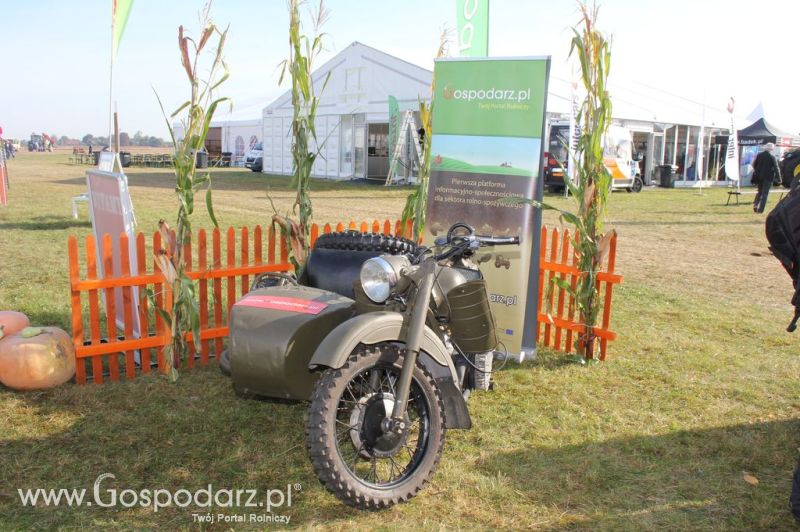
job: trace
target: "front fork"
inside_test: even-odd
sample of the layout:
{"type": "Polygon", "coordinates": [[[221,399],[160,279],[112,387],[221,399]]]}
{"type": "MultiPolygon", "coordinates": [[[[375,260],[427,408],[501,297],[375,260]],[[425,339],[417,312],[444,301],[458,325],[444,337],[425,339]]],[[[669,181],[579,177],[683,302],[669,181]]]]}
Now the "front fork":
{"type": "Polygon", "coordinates": [[[384,430],[401,433],[406,429],[404,415],[408,402],[413,371],[415,366],[425,332],[427,317],[434,280],[435,268],[435,260],[425,260],[422,265],[421,278],[414,301],[406,336],[406,347],[401,371],[396,389],[396,395],[391,417],[384,420],[384,430]]]}

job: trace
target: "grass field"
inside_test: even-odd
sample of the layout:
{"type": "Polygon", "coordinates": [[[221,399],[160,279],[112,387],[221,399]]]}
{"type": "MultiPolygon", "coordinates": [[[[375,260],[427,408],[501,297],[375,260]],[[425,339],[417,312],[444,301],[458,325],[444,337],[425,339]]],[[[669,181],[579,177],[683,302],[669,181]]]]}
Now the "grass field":
{"type": "MultiPolygon", "coordinates": [[[[309,528],[502,528],[622,530],[661,529],[793,529],[787,501],[800,441],[800,362],[796,337],[783,331],[790,317],[791,281],[766,248],[762,215],[754,215],[749,205],[725,207],[725,191],[657,190],[636,194],[614,193],[610,203],[610,223],[619,233],[618,269],[626,278],[616,292],[612,328],[619,333],[607,363],[587,369],[564,363],[562,354],[544,351],[535,362],[508,366],[496,374],[497,390],[470,398],[473,430],[449,432],[444,457],[431,485],[410,503],[379,513],[363,513],[344,507],[318,484],[304,450],[304,406],[238,399],[228,381],[213,368],[185,372],[175,386],[155,376],[100,387],[68,385],[48,392],[20,394],[0,389],[0,529],[42,528],[198,529],[191,513],[205,513],[205,508],[71,508],[21,507],[17,488],[86,488],[90,498],[94,479],[107,471],[117,477],[104,483],[104,489],[213,489],[269,489],[299,484],[290,508],[275,511],[291,517],[290,526],[309,528]],[[744,481],[745,473],[758,478],[757,486],[744,481]]],[[[22,154],[10,163],[11,207],[0,209],[0,308],[24,311],[37,323],[69,326],[66,236],[89,234],[84,210],[79,221],[71,219],[69,198],[85,190],[84,168],[67,165],[65,154],[22,154]]],[[[265,195],[268,185],[280,209],[289,207],[292,197],[285,180],[233,170],[214,171],[215,203],[222,226],[265,223],[272,213],[265,195]]],[[[318,221],[397,218],[408,190],[344,183],[314,182],[312,192],[318,221]]],[[[151,231],[160,217],[174,218],[175,206],[169,172],[131,169],[129,180],[140,229],[151,231]]],[[[203,529],[263,528],[269,525],[215,523],[203,529]]],[[[260,513],[256,508],[215,509],[228,515],[260,513]]],[[[195,226],[210,226],[206,215],[199,214],[195,226]]]]}

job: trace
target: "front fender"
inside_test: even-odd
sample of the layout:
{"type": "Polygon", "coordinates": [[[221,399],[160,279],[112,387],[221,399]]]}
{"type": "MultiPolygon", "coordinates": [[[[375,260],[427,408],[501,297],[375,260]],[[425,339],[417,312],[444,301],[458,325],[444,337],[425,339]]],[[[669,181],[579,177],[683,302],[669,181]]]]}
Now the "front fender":
{"type": "MultiPolygon", "coordinates": [[[[403,316],[395,312],[380,311],[361,314],[342,323],[330,332],[316,349],[309,363],[309,368],[313,370],[321,367],[338,368],[344,365],[347,359],[360,343],[370,345],[385,342],[403,342],[403,316]]],[[[471,428],[471,421],[465,400],[457,384],[459,380],[449,352],[433,330],[427,327],[422,342],[419,360],[432,375],[441,393],[445,411],[446,428],[471,428]]]]}
{"type": "MultiPolygon", "coordinates": [[[[354,317],[342,323],[332,330],[319,345],[315,351],[309,363],[309,368],[313,370],[320,366],[335,368],[341,367],[359,344],[371,345],[383,342],[402,341],[403,316],[396,312],[381,311],[362,314],[354,317]]],[[[439,364],[449,369],[455,380],[456,372],[448,350],[433,330],[427,326],[420,350],[425,352],[439,364]]]]}

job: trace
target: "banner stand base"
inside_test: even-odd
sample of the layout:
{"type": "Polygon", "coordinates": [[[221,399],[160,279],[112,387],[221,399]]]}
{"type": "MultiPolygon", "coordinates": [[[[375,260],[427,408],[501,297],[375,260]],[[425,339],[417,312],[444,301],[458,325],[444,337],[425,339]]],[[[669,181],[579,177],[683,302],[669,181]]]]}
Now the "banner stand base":
{"type": "Polygon", "coordinates": [[[535,347],[531,348],[523,348],[522,352],[518,353],[511,353],[495,351],[494,355],[496,360],[501,361],[510,360],[520,364],[525,361],[534,361],[537,357],[537,351],[535,347]]]}
{"type": "Polygon", "coordinates": [[[520,360],[520,364],[523,361],[534,361],[537,357],[537,350],[535,346],[531,348],[523,348],[519,356],[520,360]]]}

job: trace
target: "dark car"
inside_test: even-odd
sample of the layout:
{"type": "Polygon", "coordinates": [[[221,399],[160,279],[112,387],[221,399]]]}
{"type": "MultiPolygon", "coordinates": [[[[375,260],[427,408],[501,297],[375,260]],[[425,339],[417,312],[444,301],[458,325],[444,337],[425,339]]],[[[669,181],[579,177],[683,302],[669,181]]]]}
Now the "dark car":
{"type": "Polygon", "coordinates": [[[569,124],[551,124],[548,144],[548,149],[544,154],[544,186],[551,192],[561,192],[565,189],[564,178],[564,171],[567,167],[568,152],[567,148],[569,136],[569,124]]]}

